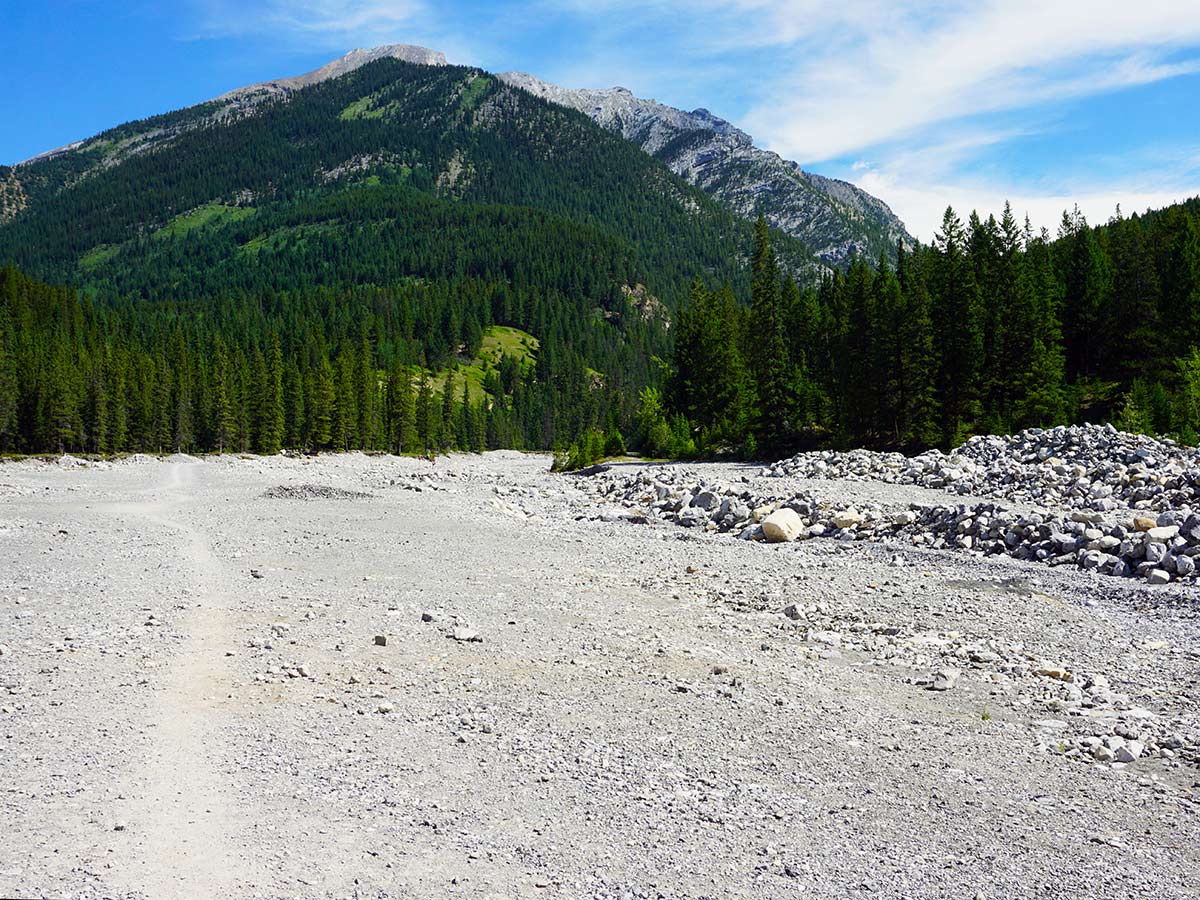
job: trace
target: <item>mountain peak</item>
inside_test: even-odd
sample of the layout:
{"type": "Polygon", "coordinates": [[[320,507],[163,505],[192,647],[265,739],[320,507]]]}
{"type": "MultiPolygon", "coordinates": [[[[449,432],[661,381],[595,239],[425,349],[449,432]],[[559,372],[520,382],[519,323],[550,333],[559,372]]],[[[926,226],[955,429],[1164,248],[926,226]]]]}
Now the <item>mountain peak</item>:
{"type": "Polygon", "coordinates": [[[448,64],[444,53],[415,45],[401,44],[391,44],[368,49],[361,48],[355,49],[317,69],[302,75],[266,81],[236,89],[218,97],[217,101],[240,99],[253,94],[279,94],[288,93],[344,75],[379,59],[391,58],[415,64],[433,66],[444,66],[448,64]]]}

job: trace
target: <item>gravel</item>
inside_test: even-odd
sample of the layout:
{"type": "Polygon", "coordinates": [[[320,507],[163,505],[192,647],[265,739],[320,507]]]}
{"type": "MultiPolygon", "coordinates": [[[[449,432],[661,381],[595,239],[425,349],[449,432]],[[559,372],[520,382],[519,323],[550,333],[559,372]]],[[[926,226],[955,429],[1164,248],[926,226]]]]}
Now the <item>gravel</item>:
{"type": "MultiPolygon", "coordinates": [[[[924,508],[1013,503],[916,484],[774,477],[744,466],[617,466],[587,479],[550,475],[548,458],[503,452],[428,462],[353,454],[312,459],[141,460],[100,465],[7,463],[0,526],[0,804],[0,895],[104,897],[949,897],[1180,897],[1200,894],[1200,734],[1196,592],[1188,580],[1157,586],[1088,568],[911,541],[924,508]],[[774,543],[739,539],[762,497],[832,535],[774,543]],[[318,484],[373,496],[276,504],[263,496],[273,485],[318,484]],[[701,524],[683,528],[672,511],[653,509],[677,490],[718,499],[701,524]],[[624,492],[645,483],[650,504],[624,492]],[[484,640],[447,640],[459,630],[484,640]]],[[[1055,521],[1095,509],[1045,504],[1055,521]]]]}

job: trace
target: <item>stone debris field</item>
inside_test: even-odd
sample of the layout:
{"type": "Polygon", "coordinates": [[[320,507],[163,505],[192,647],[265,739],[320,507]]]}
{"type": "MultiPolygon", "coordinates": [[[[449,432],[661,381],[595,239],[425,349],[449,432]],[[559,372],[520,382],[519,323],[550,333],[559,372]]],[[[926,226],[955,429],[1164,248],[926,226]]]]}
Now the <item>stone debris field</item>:
{"type": "Polygon", "coordinates": [[[973,439],[950,454],[809,453],[768,465],[615,463],[570,476],[549,473],[549,456],[503,452],[427,461],[368,455],[18,461],[0,467],[0,897],[241,898],[1194,898],[1200,895],[1200,467],[1194,451],[1092,425],[973,439]]]}

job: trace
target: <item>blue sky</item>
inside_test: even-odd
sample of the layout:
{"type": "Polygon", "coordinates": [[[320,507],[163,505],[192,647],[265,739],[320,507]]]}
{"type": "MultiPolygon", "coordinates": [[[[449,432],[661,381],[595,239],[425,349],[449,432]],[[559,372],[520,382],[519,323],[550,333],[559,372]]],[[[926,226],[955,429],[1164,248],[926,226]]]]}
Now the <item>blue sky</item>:
{"type": "Polygon", "coordinates": [[[704,106],[752,133],[760,144],[823,174],[850,179],[889,202],[920,239],[931,238],[945,206],[998,212],[1005,198],[1039,225],[1055,226],[1064,207],[1077,202],[1092,222],[1107,219],[1119,202],[1126,213],[1200,194],[1200,3],[1189,0],[909,0],[843,0],[833,3],[810,0],[499,0],[119,0],[9,0],[0,19],[5,54],[0,55],[0,162],[12,163],[119,123],[201,101],[243,84],[308,71],[355,47],[402,41],[444,50],[452,61],[502,71],[517,68],[570,87],[623,86],[681,108],[704,106]]]}

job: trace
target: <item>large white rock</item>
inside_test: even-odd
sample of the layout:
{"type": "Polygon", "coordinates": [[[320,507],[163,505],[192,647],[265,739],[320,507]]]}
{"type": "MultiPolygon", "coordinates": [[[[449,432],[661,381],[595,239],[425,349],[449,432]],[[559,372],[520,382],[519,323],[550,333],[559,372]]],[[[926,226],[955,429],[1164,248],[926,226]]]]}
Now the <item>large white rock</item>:
{"type": "Polygon", "coordinates": [[[766,540],[773,543],[794,541],[804,533],[803,522],[798,513],[789,508],[780,508],[766,517],[761,523],[763,534],[766,540]]]}

